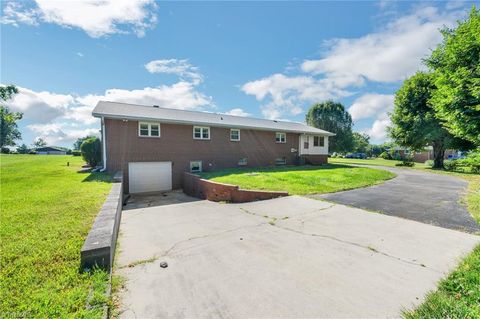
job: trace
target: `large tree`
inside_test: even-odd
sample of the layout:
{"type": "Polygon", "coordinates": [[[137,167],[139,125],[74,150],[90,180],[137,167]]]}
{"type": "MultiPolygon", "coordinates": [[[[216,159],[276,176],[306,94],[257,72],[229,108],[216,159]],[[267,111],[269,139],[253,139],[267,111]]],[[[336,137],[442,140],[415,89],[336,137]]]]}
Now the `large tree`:
{"type": "Polygon", "coordinates": [[[370,139],[369,135],[365,133],[353,132],[353,152],[362,153],[366,153],[369,145],[369,139],[370,139]]]}
{"type": "Polygon", "coordinates": [[[430,103],[433,94],[436,88],[432,74],[421,72],[417,72],[415,75],[404,81],[403,85],[396,93],[394,103],[394,109],[391,118],[392,125],[389,129],[389,134],[398,145],[410,148],[417,151],[423,150],[427,146],[432,146],[434,155],[434,168],[442,168],[445,150],[448,148],[453,147],[460,149],[466,149],[472,146],[467,142],[454,137],[443,127],[443,123],[436,117],[436,113],[430,103]]]}
{"type": "Polygon", "coordinates": [[[34,149],[35,148],[39,148],[47,146],[47,142],[42,138],[40,137],[36,139],[35,139],[32,145],[34,149]]]}
{"type": "Polygon", "coordinates": [[[318,103],[312,106],[306,114],[306,121],[309,125],[337,134],[334,136],[329,138],[329,152],[339,152],[343,153],[351,150],[353,146],[352,126],[353,124],[351,116],[345,109],[345,108],[342,104],[331,101],[325,101],[327,102],[318,103]]]}
{"type": "Polygon", "coordinates": [[[442,29],[443,41],[425,62],[433,71],[435,79],[436,90],[432,95],[432,104],[444,126],[454,136],[468,140],[480,147],[480,11],[473,7],[467,20],[461,21],[455,29],[442,29]]]}
{"type": "Polygon", "coordinates": [[[0,103],[1,101],[0,110],[0,148],[4,148],[6,146],[14,146],[16,145],[15,141],[21,139],[21,134],[19,130],[16,122],[22,118],[23,114],[19,112],[11,112],[7,106],[2,104],[13,97],[13,95],[18,93],[18,89],[13,85],[9,85],[7,86],[0,86],[0,103]]]}

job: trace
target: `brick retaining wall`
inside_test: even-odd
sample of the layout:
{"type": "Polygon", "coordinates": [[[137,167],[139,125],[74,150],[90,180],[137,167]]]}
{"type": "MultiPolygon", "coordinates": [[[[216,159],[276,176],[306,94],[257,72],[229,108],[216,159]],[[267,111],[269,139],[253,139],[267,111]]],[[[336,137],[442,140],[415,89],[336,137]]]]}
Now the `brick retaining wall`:
{"type": "Polygon", "coordinates": [[[220,183],[215,182],[204,179],[197,175],[186,172],[184,172],[183,179],[183,190],[188,195],[199,198],[218,202],[219,201],[225,201],[237,203],[276,198],[277,197],[288,196],[288,192],[274,191],[246,190],[239,189],[239,186],[220,183]]]}

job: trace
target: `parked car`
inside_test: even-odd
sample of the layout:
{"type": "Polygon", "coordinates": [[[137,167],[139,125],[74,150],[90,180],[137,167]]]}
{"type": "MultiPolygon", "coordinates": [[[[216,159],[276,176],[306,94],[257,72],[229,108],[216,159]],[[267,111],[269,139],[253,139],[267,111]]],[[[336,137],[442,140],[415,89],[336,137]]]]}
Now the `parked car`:
{"type": "Polygon", "coordinates": [[[349,153],[344,157],[347,158],[362,159],[366,159],[367,157],[365,153],[349,153]]]}

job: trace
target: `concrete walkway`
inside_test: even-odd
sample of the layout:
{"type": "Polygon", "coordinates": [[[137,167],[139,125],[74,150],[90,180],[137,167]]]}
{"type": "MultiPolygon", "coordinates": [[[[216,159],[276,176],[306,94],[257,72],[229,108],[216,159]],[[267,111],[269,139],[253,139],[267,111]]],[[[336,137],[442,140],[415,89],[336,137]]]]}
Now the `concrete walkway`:
{"type": "Polygon", "coordinates": [[[457,265],[458,261],[480,242],[479,237],[465,233],[322,201],[297,196],[240,204],[224,204],[205,201],[198,201],[125,210],[121,222],[120,245],[116,272],[126,279],[125,288],[120,291],[120,318],[387,318],[400,317],[402,309],[408,309],[422,302],[425,294],[436,287],[436,283],[457,265]],[[168,262],[168,268],[160,268],[160,262],[168,262]]]}
{"type": "Polygon", "coordinates": [[[383,169],[396,173],[397,177],[380,185],[348,191],[312,196],[313,197],[382,213],[409,219],[442,227],[474,233],[480,231],[480,227],[469,213],[464,205],[460,203],[468,185],[466,181],[457,177],[446,175],[431,173],[413,169],[373,166],[368,166],[372,168],[383,169]]]}

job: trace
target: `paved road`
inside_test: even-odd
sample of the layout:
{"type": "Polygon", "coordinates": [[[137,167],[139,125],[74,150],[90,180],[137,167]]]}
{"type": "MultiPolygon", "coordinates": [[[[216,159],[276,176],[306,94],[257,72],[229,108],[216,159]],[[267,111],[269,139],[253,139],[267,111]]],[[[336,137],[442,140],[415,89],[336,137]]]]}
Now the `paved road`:
{"type": "Polygon", "coordinates": [[[465,193],[468,183],[463,179],[451,176],[426,172],[412,169],[372,166],[372,168],[380,168],[396,173],[398,177],[376,186],[335,193],[311,196],[330,201],[391,215],[409,219],[442,227],[474,233],[480,231],[480,227],[461,203],[462,197],[465,193]]]}
{"type": "Polygon", "coordinates": [[[179,193],[158,200],[146,199],[146,205],[142,205],[141,199],[134,199],[124,212],[121,220],[119,253],[115,272],[126,278],[125,287],[119,292],[121,318],[307,318],[400,318],[402,309],[408,309],[422,302],[426,292],[435,288],[436,282],[454,268],[462,257],[480,242],[480,237],[465,233],[322,201],[296,196],[242,204],[225,204],[203,201],[182,202],[179,193]],[[160,262],[168,262],[168,268],[160,268],[160,262]]]}

